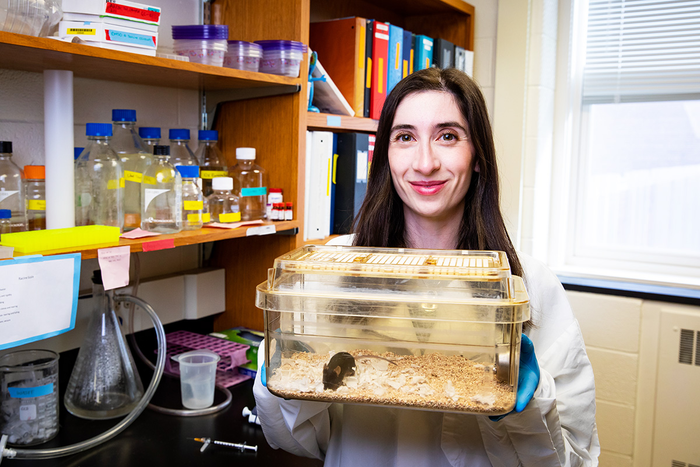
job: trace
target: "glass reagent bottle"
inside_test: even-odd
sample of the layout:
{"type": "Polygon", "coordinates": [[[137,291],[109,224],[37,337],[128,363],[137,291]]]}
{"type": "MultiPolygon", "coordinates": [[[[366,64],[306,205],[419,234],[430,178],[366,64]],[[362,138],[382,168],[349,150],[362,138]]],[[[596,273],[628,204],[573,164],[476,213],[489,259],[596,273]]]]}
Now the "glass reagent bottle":
{"type": "Polygon", "coordinates": [[[218,148],[218,131],[210,130],[200,130],[198,133],[199,144],[195,155],[199,162],[201,172],[200,173],[202,181],[202,190],[205,197],[209,196],[213,191],[212,184],[212,180],[217,177],[224,177],[228,176],[228,170],[223,156],[218,148]]]}
{"type": "Polygon", "coordinates": [[[233,185],[233,179],[230,177],[218,177],[213,179],[212,183],[213,189],[213,193],[207,198],[208,202],[211,221],[223,223],[237,222],[241,220],[240,208],[239,203],[239,199],[236,195],[232,193],[233,185]]]}
{"type": "Polygon", "coordinates": [[[10,223],[12,232],[26,231],[25,204],[22,183],[22,170],[11,160],[13,153],[12,142],[8,141],[0,141],[0,209],[7,209],[11,211],[11,218],[10,223]]]}
{"type": "Polygon", "coordinates": [[[177,166],[176,168],[179,172],[182,178],[182,222],[183,230],[192,230],[201,229],[203,223],[204,197],[197,183],[199,175],[199,167],[195,166],[177,166]]]}
{"type": "Polygon", "coordinates": [[[147,231],[163,233],[176,233],[182,230],[182,180],[180,174],[169,161],[169,146],[154,146],[153,162],[145,172],[142,183],[142,201],[141,228],[147,231]]]}
{"type": "Polygon", "coordinates": [[[256,148],[236,148],[236,155],[237,163],[232,170],[232,176],[234,180],[234,191],[240,199],[241,220],[246,221],[266,218],[266,201],[267,197],[266,178],[266,173],[264,169],[254,163],[256,155],[256,148]]]}

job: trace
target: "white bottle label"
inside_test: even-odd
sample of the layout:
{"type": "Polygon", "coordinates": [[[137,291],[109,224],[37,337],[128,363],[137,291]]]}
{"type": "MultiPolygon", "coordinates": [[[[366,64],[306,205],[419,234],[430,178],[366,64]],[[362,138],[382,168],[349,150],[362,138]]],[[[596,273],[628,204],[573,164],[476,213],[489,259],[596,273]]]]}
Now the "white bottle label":
{"type": "Polygon", "coordinates": [[[153,199],[161,194],[166,193],[170,191],[169,189],[145,189],[144,192],[145,197],[144,202],[144,206],[146,206],[146,210],[148,208],[153,199]]]}
{"type": "Polygon", "coordinates": [[[20,406],[19,414],[21,422],[22,421],[35,420],[37,417],[37,408],[35,404],[28,405],[20,406]]]}
{"type": "Polygon", "coordinates": [[[1,202],[13,195],[18,193],[17,189],[13,191],[0,191],[0,202],[1,202]]]}

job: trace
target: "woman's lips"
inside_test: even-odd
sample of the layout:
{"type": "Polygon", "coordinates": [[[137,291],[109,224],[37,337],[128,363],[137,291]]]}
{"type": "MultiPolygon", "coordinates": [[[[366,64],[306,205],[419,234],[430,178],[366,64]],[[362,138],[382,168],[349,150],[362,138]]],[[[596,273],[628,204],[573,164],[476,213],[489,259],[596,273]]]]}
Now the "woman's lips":
{"type": "Polygon", "coordinates": [[[432,195],[436,194],[446,185],[446,181],[442,180],[443,181],[418,181],[410,182],[411,187],[420,195],[432,195]]]}

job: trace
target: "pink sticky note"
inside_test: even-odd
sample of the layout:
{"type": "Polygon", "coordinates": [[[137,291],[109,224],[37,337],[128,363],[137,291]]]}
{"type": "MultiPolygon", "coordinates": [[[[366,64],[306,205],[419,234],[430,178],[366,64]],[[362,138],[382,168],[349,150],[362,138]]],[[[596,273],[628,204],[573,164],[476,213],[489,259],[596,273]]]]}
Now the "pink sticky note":
{"type": "Polygon", "coordinates": [[[217,228],[231,229],[235,229],[247,225],[254,225],[263,224],[263,220],[252,220],[250,221],[243,221],[231,223],[211,223],[206,225],[206,227],[217,228]]]}
{"type": "Polygon", "coordinates": [[[129,239],[136,239],[151,236],[155,236],[162,235],[159,233],[145,231],[139,228],[138,228],[128,232],[124,233],[119,237],[129,239]]]}
{"type": "Polygon", "coordinates": [[[144,252],[153,251],[164,249],[175,248],[174,239],[170,238],[171,239],[166,239],[147,242],[142,243],[142,249],[144,252]]]}
{"type": "Polygon", "coordinates": [[[127,286],[129,282],[130,248],[129,246],[98,249],[98,261],[100,266],[103,284],[105,290],[113,289],[127,286]]]}

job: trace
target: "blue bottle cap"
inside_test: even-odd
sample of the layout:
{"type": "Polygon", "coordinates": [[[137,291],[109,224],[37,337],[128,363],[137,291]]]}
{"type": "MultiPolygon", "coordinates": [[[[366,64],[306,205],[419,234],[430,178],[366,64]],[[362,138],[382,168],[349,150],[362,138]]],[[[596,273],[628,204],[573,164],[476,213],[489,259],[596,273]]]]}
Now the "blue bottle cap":
{"type": "Polygon", "coordinates": [[[218,131],[214,130],[199,130],[198,134],[198,138],[200,141],[207,140],[214,141],[218,141],[218,131]]]}
{"type": "Polygon", "coordinates": [[[75,147],[74,150],[74,160],[78,159],[81,153],[83,152],[84,148],[82,147],[75,147]]]}
{"type": "Polygon", "coordinates": [[[106,136],[110,137],[113,135],[112,124],[106,123],[87,123],[86,128],[86,136],[106,136]]]}
{"type": "Polygon", "coordinates": [[[175,167],[180,173],[183,178],[199,178],[199,166],[192,166],[188,165],[188,166],[179,165],[175,167]]]}
{"type": "Polygon", "coordinates": [[[174,140],[189,140],[190,138],[190,130],[188,129],[170,129],[169,132],[169,139],[174,140]]]}
{"type": "Polygon", "coordinates": [[[11,210],[7,209],[0,209],[0,219],[10,219],[11,217],[11,210]]]}
{"type": "Polygon", "coordinates": [[[112,109],[112,122],[121,122],[123,121],[128,122],[136,122],[136,111],[132,109],[112,109]]]}
{"type": "Polygon", "coordinates": [[[139,136],[144,139],[161,139],[161,128],[157,127],[139,127],[139,136]]]}

